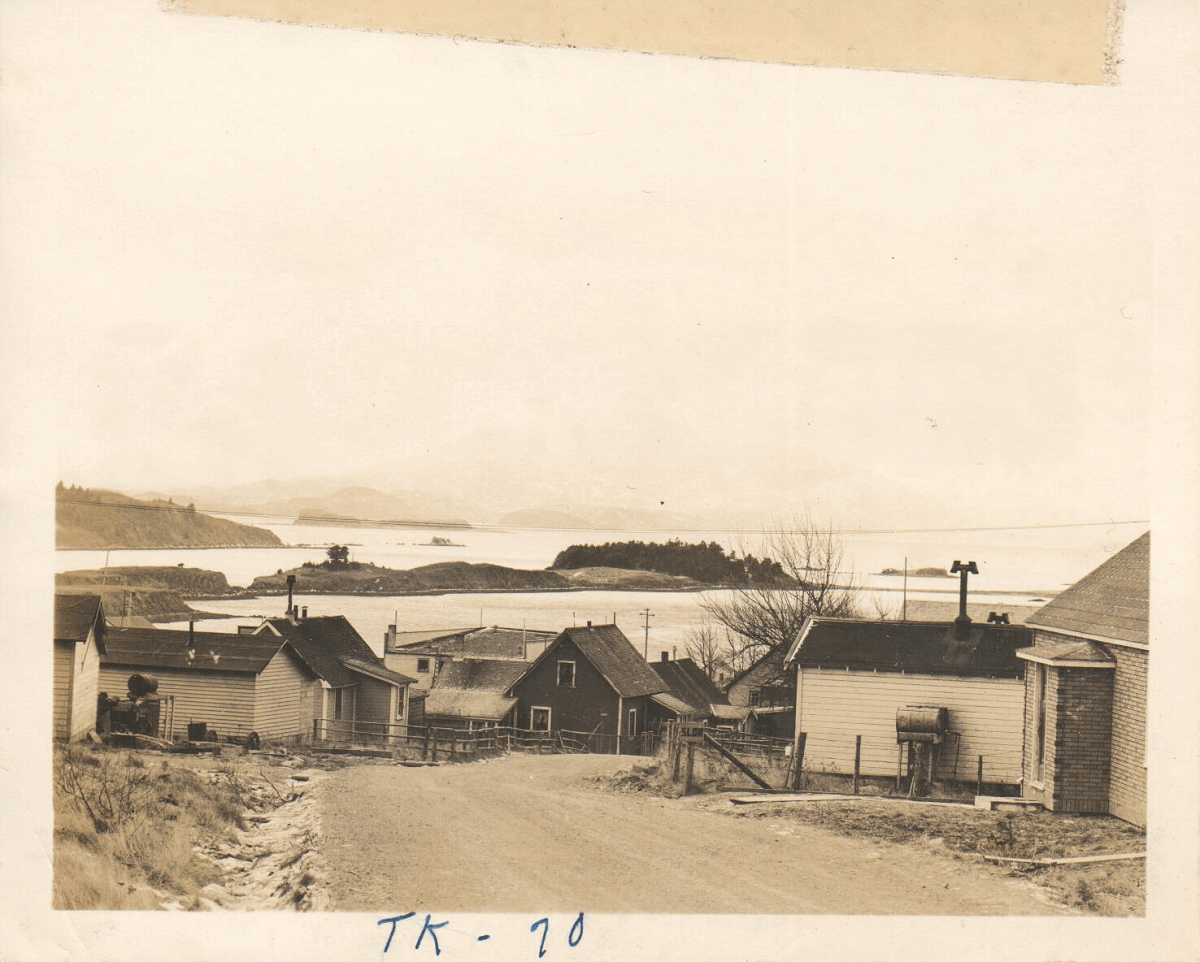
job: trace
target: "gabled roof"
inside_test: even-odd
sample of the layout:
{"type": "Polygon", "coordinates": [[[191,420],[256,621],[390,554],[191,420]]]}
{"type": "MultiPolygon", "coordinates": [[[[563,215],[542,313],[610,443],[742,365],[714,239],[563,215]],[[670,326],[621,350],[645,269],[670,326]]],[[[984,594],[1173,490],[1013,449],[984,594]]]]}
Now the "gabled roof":
{"type": "Polygon", "coordinates": [[[1148,645],[1150,558],[1150,532],[1146,532],[1027,619],[1027,624],[1043,629],[1120,642],[1148,645]]]}
{"type": "Polygon", "coordinates": [[[725,687],[726,694],[734,686],[761,667],[773,666],[779,675],[785,675],[783,652],[779,649],[773,649],[758,658],[745,669],[734,677],[725,687]]]}
{"type": "Polygon", "coordinates": [[[806,621],[788,655],[786,663],[812,667],[907,672],[982,677],[1021,677],[1024,672],[1023,662],[1016,657],[1016,651],[1033,643],[1032,631],[1023,626],[1002,626],[971,623],[967,640],[958,641],[954,622],[907,622],[811,617],[806,621]]]}
{"type": "Polygon", "coordinates": [[[343,662],[346,658],[383,669],[382,662],[343,615],[301,618],[294,623],[285,617],[267,619],[252,637],[263,637],[268,626],[288,641],[315,673],[332,687],[344,687],[356,684],[352,672],[343,662]]]}
{"type": "Polygon", "coordinates": [[[502,692],[484,690],[440,689],[435,688],[429,691],[425,700],[425,713],[427,717],[433,716],[499,721],[509,713],[518,701],[515,697],[505,697],[502,692]]]}
{"type": "Polygon", "coordinates": [[[106,628],[101,597],[93,594],[75,594],[58,592],[55,597],[54,640],[68,642],[85,642],[91,629],[95,629],[95,638],[98,651],[103,655],[105,647],[106,628]]]}
{"type": "Polygon", "coordinates": [[[433,690],[443,689],[507,691],[532,667],[532,663],[521,661],[467,658],[446,663],[437,676],[433,685],[433,690]]]}
{"type": "Polygon", "coordinates": [[[462,637],[472,630],[471,628],[448,630],[444,629],[408,631],[392,633],[385,636],[389,643],[386,651],[395,652],[411,648],[423,648],[438,642],[462,637]]]}
{"type": "Polygon", "coordinates": [[[669,688],[650,667],[616,625],[589,626],[566,628],[533,664],[552,658],[564,640],[569,640],[605,679],[619,696],[628,698],[665,692],[669,688]]]}
{"type": "Polygon", "coordinates": [[[710,711],[713,718],[719,720],[728,719],[741,720],[758,711],[762,711],[762,709],[757,709],[747,706],[736,706],[725,704],[714,704],[710,706],[710,711]]]}
{"type": "Polygon", "coordinates": [[[691,658],[683,658],[670,661],[651,662],[651,668],[668,686],[671,694],[689,704],[700,714],[711,714],[711,706],[715,704],[728,704],[728,699],[691,658]]]}
{"type": "Polygon", "coordinates": [[[106,666],[120,665],[134,669],[176,668],[180,669],[257,674],[263,670],[281,648],[288,643],[273,635],[242,635],[219,632],[197,632],[190,634],[188,630],[128,628],[109,630],[107,651],[102,660],[106,666]],[[194,647],[189,647],[189,639],[194,642],[194,647]]]}

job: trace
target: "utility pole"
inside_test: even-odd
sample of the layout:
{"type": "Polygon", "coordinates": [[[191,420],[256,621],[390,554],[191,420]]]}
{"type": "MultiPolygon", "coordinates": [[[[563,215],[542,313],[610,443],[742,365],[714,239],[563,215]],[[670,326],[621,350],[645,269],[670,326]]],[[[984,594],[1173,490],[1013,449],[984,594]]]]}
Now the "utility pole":
{"type": "Polygon", "coordinates": [[[648,607],[641,613],[643,618],[645,631],[644,652],[644,658],[648,663],[648,637],[650,625],[649,619],[655,616],[648,607]]]}

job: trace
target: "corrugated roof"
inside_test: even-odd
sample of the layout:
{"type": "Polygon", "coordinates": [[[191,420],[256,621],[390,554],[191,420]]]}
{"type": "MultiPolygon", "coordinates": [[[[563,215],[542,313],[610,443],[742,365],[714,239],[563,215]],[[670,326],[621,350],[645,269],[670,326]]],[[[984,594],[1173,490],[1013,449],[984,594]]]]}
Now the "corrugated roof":
{"type": "Polygon", "coordinates": [[[543,657],[549,656],[563,637],[568,638],[604,677],[621,697],[635,697],[665,692],[669,687],[650,667],[616,625],[565,628],[553,646],[547,649],[543,657]]]}
{"type": "Polygon", "coordinates": [[[110,630],[104,664],[126,666],[132,669],[175,668],[202,671],[214,671],[257,674],[261,672],[285,643],[284,639],[271,635],[242,635],[213,632],[194,632],[194,648],[189,648],[189,634],[188,630],[128,628],[110,630]]]}
{"type": "Polygon", "coordinates": [[[507,697],[497,691],[467,690],[448,688],[436,688],[430,690],[425,700],[425,716],[435,716],[498,721],[504,718],[517,703],[517,698],[507,697]]]}
{"type": "Polygon", "coordinates": [[[1150,531],[1140,537],[1061,594],[1027,619],[1027,624],[1050,630],[1069,632],[1144,645],[1148,644],[1150,559],[1150,531]]]}
{"type": "Polygon", "coordinates": [[[728,704],[728,699],[691,658],[683,658],[670,661],[651,662],[650,668],[668,685],[670,693],[691,705],[701,714],[709,714],[709,706],[713,704],[728,704]]]}
{"type": "Polygon", "coordinates": [[[532,667],[532,662],[467,658],[446,663],[438,674],[433,686],[435,690],[439,688],[451,688],[463,690],[490,690],[505,693],[532,667]]]}
{"type": "MultiPolygon", "coordinates": [[[[344,658],[354,659],[365,664],[382,666],[380,660],[343,615],[301,618],[294,624],[287,618],[271,618],[266,622],[288,640],[313,671],[333,687],[344,687],[355,684],[351,671],[341,662],[344,658]]],[[[250,637],[262,637],[261,629],[258,634],[250,637]]]]}
{"type": "Polygon", "coordinates": [[[683,716],[707,714],[689,703],[668,692],[652,695],[651,699],[660,705],[677,714],[683,716]]]}
{"type": "Polygon", "coordinates": [[[1018,649],[1030,646],[1033,640],[1032,631],[1022,626],[1003,626],[971,624],[967,640],[957,641],[955,623],[874,621],[815,617],[807,620],[788,658],[788,662],[807,666],[989,677],[1020,677],[1024,671],[1024,664],[1015,654],[1018,649]]]}
{"type": "Polygon", "coordinates": [[[102,601],[99,595],[89,594],[55,593],[54,641],[85,642],[90,631],[95,628],[97,648],[102,654],[105,650],[105,638],[106,632],[102,601]]]}
{"type": "Polygon", "coordinates": [[[432,642],[460,637],[473,629],[467,628],[450,630],[422,630],[398,632],[394,634],[386,636],[391,644],[388,650],[393,651],[415,647],[423,647],[432,642]]]}

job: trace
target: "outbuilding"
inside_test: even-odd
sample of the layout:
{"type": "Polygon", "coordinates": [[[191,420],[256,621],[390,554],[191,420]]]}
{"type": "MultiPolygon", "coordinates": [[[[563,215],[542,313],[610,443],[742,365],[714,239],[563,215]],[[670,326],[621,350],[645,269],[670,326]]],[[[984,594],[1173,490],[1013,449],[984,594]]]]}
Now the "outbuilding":
{"type": "Polygon", "coordinates": [[[898,762],[908,766],[898,735],[898,722],[923,712],[946,721],[946,731],[938,736],[934,779],[975,778],[982,755],[985,781],[1015,785],[1021,781],[1025,663],[1015,653],[1029,644],[1032,632],[1021,626],[944,622],[873,621],[841,618],[809,617],[785,659],[796,672],[796,733],[806,733],[805,770],[852,773],[858,735],[861,739],[861,774],[876,776],[896,776],[898,762]]]}
{"type": "Polygon", "coordinates": [[[72,741],[83,739],[96,726],[100,660],[106,649],[106,625],[102,602],[98,595],[59,592],[55,597],[53,682],[54,737],[59,740],[72,741]]]}

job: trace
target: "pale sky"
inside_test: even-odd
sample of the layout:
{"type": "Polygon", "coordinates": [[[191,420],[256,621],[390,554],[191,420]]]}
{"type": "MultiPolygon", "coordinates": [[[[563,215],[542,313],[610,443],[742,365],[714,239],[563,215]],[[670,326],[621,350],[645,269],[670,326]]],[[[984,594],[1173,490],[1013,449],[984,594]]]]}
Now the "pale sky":
{"type": "Polygon", "coordinates": [[[457,478],[471,473],[518,491],[524,476],[614,502],[772,515],[814,502],[843,524],[1041,523],[1146,518],[1152,250],[1158,243],[1147,208],[1149,125],[1143,91],[1161,65],[1131,65],[1118,88],[1027,84],[494,45],[184,17],[131,0],[50,15],[18,3],[7,15],[35,37],[6,68],[29,81],[10,108],[18,224],[15,348],[51,375],[57,478],[136,491],[356,471],[391,463],[409,486],[453,493],[457,478]]]}

